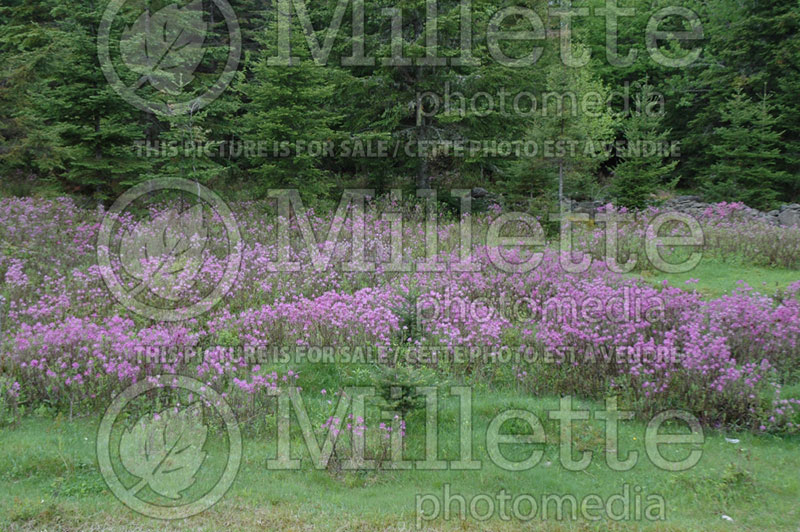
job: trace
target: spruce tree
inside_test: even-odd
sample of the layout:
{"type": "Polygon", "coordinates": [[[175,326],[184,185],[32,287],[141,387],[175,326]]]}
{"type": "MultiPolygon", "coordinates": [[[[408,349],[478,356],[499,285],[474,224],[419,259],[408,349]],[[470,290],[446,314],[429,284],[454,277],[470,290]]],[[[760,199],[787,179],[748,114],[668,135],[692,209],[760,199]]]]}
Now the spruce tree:
{"type": "Polygon", "coordinates": [[[665,184],[665,179],[673,170],[677,163],[676,159],[665,161],[663,154],[666,150],[670,131],[662,128],[663,116],[662,105],[654,94],[654,88],[645,81],[642,87],[642,94],[635,97],[633,107],[623,120],[621,130],[626,144],[619,155],[621,160],[614,169],[611,189],[615,202],[620,205],[638,208],[644,207],[655,191],[665,184]]]}
{"type": "Polygon", "coordinates": [[[333,65],[321,66],[314,63],[298,18],[290,15],[289,56],[293,58],[288,65],[276,64],[275,58],[280,57],[281,42],[276,36],[279,30],[278,21],[275,12],[261,41],[261,49],[249,58],[247,69],[234,87],[241,99],[244,113],[240,120],[240,138],[255,147],[256,153],[243,162],[242,170],[252,182],[251,186],[259,195],[271,188],[299,188],[304,200],[313,201],[323,199],[331,192],[334,185],[332,173],[323,165],[331,153],[321,150],[326,146],[332,146],[341,138],[336,128],[340,118],[334,96],[337,84],[344,82],[347,74],[333,65]]]}
{"type": "Polygon", "coordinates": [[[606,159],[608,145],[613,139],[616,117],[605,104],[607,89],[586,68],[565,66],[558,61],[547,68],[547,89],[541,96],[541,105],[530,124],[526,139],[538,148],[535,157],[521,159],[515,170],[515,181],[527,190],[529,195],[545,194],[557,197],[560,205],[568,197],[593,197],[599,195],[601,186],[595,172],[606,159]]]}
{"type": "MultiPolygon", "coordinates": [[[[704,12],[704,32],[707,40],[701,43],[704,48],[702,59],[685,71],[682,85],[685,104],[683,116],[676,117],[683,122],[690,115],[685,135],[675,126],[672,130],[684,139],[683,159],[681,173],[688,177],[708,175],[709,155],[714,153],[713,144],[716,140],[715,129],[727,123],[721,112],[728,107],[732,88],[739,87],[744,95],[756,101],[761,98],[765,88],[770,95],[770,113],[776,120],[773,126],[781,133],[778,158],[769,157],[776,167],[795,176],[800,174],[800,100],[796,97],[799,87],[797,71],[800,66],[800,11],[796,2],[781,0],[710,0],[704,12]]],[[[800,179],[785,180],[777,191],[784,200],[795,198],[800,194],[800,179]]]]}
{"type": "Polygon", "coordinates": [[[715,139],[710,150],[717,160],[711,167],[705,190],[709,199],[719,201],[741,201],[752,207],[767,208],[773,205],[787,179],[787,174],[777,167],[781,156],[779,148],[781,133],[774,129],[777,119],[770,114],[773,108],[768,102],[766,92],[760,102],[754,102],[746,96],[741,88],[737,88],[722,108],[721,114],[724,125],[715,129],[715,139]]]}

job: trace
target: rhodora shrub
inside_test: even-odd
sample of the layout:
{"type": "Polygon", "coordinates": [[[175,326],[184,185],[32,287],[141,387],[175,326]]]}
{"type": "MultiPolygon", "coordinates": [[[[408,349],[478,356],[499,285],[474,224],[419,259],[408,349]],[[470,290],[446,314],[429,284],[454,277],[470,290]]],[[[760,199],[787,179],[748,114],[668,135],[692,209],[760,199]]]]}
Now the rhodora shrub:
{"type": "Polygon", "coordinates": [[[201,362],[195,366],[189,375],[205,383],[205,385],[221,391],[222,396],[243,420],[256,418],[274,409],[274,401],[270,398],[277,392],[293,387],[302,390],[298,385],[299,373],[291,369],[281,372],[249,361],[239,352],[232,348],[218,346],[208,348],[203,352],[201,362]]]}
{"type": "MultiPolygon", "coordinates": [[[[347,461],[355,461],[354,447],[356,440],[366,441],[367,426],[363,417],[350,414],[344,419],[334,416],[329,416],[321,426],[319,431],[324,439],[328,440],[331,447],[331,453],[325,465],[328,471],[339,472],[347,461]]],[[[324,456],[320,459],[325,460],[324,456]]]]}
{"type": "Polygon", "coordinates": [[[775,382],[791,373],[800,358],[797,342],[800,337],[800,307],[796,298],[789,298],[779,302],[743,287],[730,295],[706,302],[697,294],[664,285],[660,290],[632,281],[623,281],[615,286],[602,283],[581,283],[563,288],[580,302],[590,298],[625,301],[619,291],[629,289],[648,302],[659,301],[658,313],[647,314],[656,307],[644,307],[642,315],[623,320],[606,319],[602,320],[578,319],[570,314],[555,316],[545,313],[533,336],[553,352],[569,352],[570,356],[555,360],[553,365],[580,387],[575,391],[597,395],[610,386],[631,397],[642,411],[651,411],[679,405],[692,411],[708,421],[759,427],[775,423],[769,403],[782,400],[775,382]],[[764,425],[765,417],[774,421],[764,425]]]}
{"type": "Polygon", "coordinates": [[[163,373],[181,373],[188,362],[181,356],[197,343],[198,335],[181,325],[160,325],[137,329],[133,320],[114,316],[96,323],[87,318],[70,318],[45,324],[39,323],[32,326],[23,323],[10,340],[9,347],[13,350],[9,357],[13,374],[25,383],[26,395],[32,402],[58,407],[67,405],[72,413],[75,406],[85,403],[97,405],[107,401],[112,395],[146,376],[163,373]],[[148,361],[143,350],[147,347],[169,346],[176,354],[176,358],[168,363],[159,364],[148,361]]]}
{"type": "Polygon", "coordinates": [[[797,341],[800,337],[800,300],[796,297],[798,284],[791,285],[785,296],[779,300],[756,292],[749,286],[740,282],[739,288],[728,295],[709,301],[706,305],[708,312],[708,326],[712,333],[726,338],[726,342],[737,361],[741,363],[768,361],[772,367],[776,368],[782,380],[800,368],[800,346],[797,341]]]}
{"type": "Polygon", "coordinates": [[[352,294],[328,291],[315,298],[300,297],[292,301],[281,301],[245,311],[235,316],[224,311],[208,322],[208,329],[211,334],[221,331],[234,331],[240,342],[245,345],[263,347],[283,344],[329,346],[337,344],[375,344],[389,347],[398,327],[398,318],[391,309],[400,304],[400,295],[390,287],[360,289],[352,294]]]}
{"type": "MultiPolygon", "coordinates": [[[[748,213],[748,208],[740,203],[721,203],[708,207],[704,212],[694,215],[676,213],[657,207],[649,207],[641,211],[630,212],[623,207],[618,208],[610,204],[599,208],[597,212],[615,216],[617,220],[619,258],[624,262],[629,257],[637,257],[636,270],[652,269],[646,258],[647,227],[658,219],[667,220],[662,216],[675,214],[682,220],[693,219],[698,223],[703,237],[702,250],[705,256],[754,265],[790,269],[800,269],[800,226],[786,227],[773,225],[748,213]]],[[[591,219],[583,220],[573,215],[574,247],[591,253],[596,260],[604,260],[605,248],[604,224],[591,219]]],[[[666,221],[660,228],[657,236],[689,236],[690,232],[685,223],[676,221],[666,221]]],[[[689,251],[669,247],[664,249],[665,257],[671,261],[689,251]]]]}
{"type": "Polygon", "coordinates": [[[288,383],[295,384],[298,376],[292,369],[283,375],[246,362],[239,352],[219,346],[203,348],[201,340],[205,333],[193,332],[182,324],[162,324],[137,329],[132,320],[113,316],[95,324],[88,319],[70,318],[63,321],[31,326],[23,324],[10,343],[15,353],[8,358],[13,376],[25,384],[25,396],[33,404],[45,404],[57,408],[66,407],[71,413],[78,407],[103,407],[117,393],[140,380],[164,374],[178,374],[190,376],[223,391],[223,397],[231,393],[232,406],[249,415],[266,400],[266,391],[288,383]]]}
{"type": "Polygon", "coordinates": [[[376,455],[376,468],[380,470],[384,468],[386,463],[390,464],[402,456],[402,452],[405,446],[406,426],[405,420],[397,413],[389,423],[382,422],[378,424],[377,439],[377,447],[381,450],[376,455]]]}
{"type": "MultiPolygon", "coordinates": [[[[207,314],[179,323],[153,323],[125,311],[109,293],[96,259],[96,239],[105,211],[81,208],[72,200],[0,199],[0,281],[0,317],[4,317],[0,346],[3,404],[91,412],[101,411],[115,393],[136,381],[172,373],[191,376],[220,392],[237,412],[252,420],[274,406],[274,391],[311,384],[316,379],[359,375],[359,384],[377,384],[389,403],[392,384],[435,383],[456,377],[497,387],[507,382],[526,393],[574,393],[598,398],[610,392],[620,393],[642,413],[675,406],[693,411],[708,422],[767,430],[798,430],[798,400],[784,395],[782,384],[795,384],[800,364],[800,280],[778,294],[761,293],[745,285],[724,296],[709,300],[692,290],[649,283],[611,271],[604,262],[605,242],[602,223],[575,223],[574,258],[563,255],[553,241],[542,249],[538,267],[526,272],[497,268],[495,251],[486,247],[487,228],[502,212],[495,211],[457,218],[438,214],[438,255],[427,261],[430,268],[391,268],[393,223],[382,213],[403,213],[401,262],[410,266],[426,254],[425,212],[419,207],[378,200],[367,209],[365,257],[377,265],[362,272],[342,266],[354,257],[352,212],[342,219],[308,213],[310,228],[317,238],[328,233],[333,221],[342,223],[337,243],[318,242],[316,251],[334,266],[316,270],[295,216],[288,221],[292,236],[288,250],[277,239],[279,220],[273,207],[254,201],[232,205],[242,236],[242,266],[227,296],[207,314]],[[352,371],[268,363],[248,358],[241,349],[278,347],[349,346],[380,349],[389,357],[379,370],[352,371]],[[574,273],[565,272],[564,263],[577,262],[584,250],[594,259],[590,268],[574,273]],[[460,250],[461,223],[472,223],[472,248],[460,250]],[[156,361],[141,356],[146,348],[166,349],[168,360],[156,361]],[[277,265],[284,256],[303,265],[300,271],[284,271],[277,265]],[[503,359],[507,352],[537,354],[534,360],[503,359]],[[469,354],[460,361],[453,356],[459,352],[469,354]]],[[[800,268],[800,229],[769,226],[748,217],[740,204],[719,204],[698,217],[705,236],[705,252],[748,263],[800,268]]],[[[647,222],[662,212],[652,208],[634,214],[619,227],[620,261],[635,254],[644,269],[647,222]]],[[[185,283],[189,300],[202,296],[202,286],[216,283],[223,270],[224,235],[211,231],[197,285],[185,283]]],[[[138,227],[133,216],[120,216],[118,238],[138,227]]],[[[501,255],[513,263],[529,258],[531,250],[505,250],[501,255]]],[[[685,225],[670,222],[660,235],[686,235],[685,225]]],[[[526,225],[516,222],[507,225],[504,236],[525,234],[526,225]]],[[[146,278],[156,261],[154,257],[140,257],[141,274],[146,278]]],[[[157,202],[149,210],[155,218],[171,207],[157,202]]],[[[121,282],[132,289],[140,280],[127,276],[121,282]]],[[[607,205],[606,212],[630,214],[607,205]]]]}
{"type": "MultiPolygon", "coordinates": [[[[391,468],[391,461],[400,458],[405,447],[406,423],[401,414],[397,414],[388,422],[382,421],[378,423],[367,421],[364,417],[350,413],[341,419],[332,411],[336,406],[329,399],[328,403],[330,415],[319,425],[315,433],[318,442],[322,441],[320,459],[327,462],[323,465],[330,473],[339,473],[344,468],[359,464],[364,460],[372,461],[377,470],[384,469],[388,464],[391,468]],[[330,447],[330,455],[325,455],[326,445],[330,447]],[[360,447],[361,451],[356,451],[360,447]]],[[[323,397],[327,392],[323,389],[323,397]]]]}

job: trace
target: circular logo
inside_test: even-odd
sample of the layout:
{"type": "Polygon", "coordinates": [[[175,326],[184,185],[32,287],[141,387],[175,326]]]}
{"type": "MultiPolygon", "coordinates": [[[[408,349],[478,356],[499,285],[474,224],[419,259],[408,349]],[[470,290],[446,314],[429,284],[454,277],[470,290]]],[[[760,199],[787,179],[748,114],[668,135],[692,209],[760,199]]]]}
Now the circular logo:
{"type": "MultiPolygon", "coordinates": [[[[117,199],[103,219],[97,239],[98,264],[105,283],[114,297],[130,311],[157,321],[180,321],[195,317],[211,309],[228,291],[236,280],[241,262],[241,237],[233,215],[224,201],[210,190],[196,182],[177,178],[164,178],[144,182],[130,189],[117,199]],[[133,220],[136,201],[160,191],[173,191],[191,196],[195,201],[187,209],[177,206],[143,209],[149,214],[137,222],[133,220]],[[225,229],[223,235],[216,229],[225,229]]],[[[170,205],[183,205],[178,200],[170,205]]]]}
{"type": "Polygon", "coordinates": [[[223,497],[236,478],[241,461],[241,434],[234,413],[219,394],[201,382],[188,377],[175,375],[163,375],[157,378],[142,381],[128,388],[116,397],[105,413],[98,430],[96,449],[101,474],[112,493],[124,504],[140,514],[157,519],[182,519],[201,513],[215,504],[223,497]],[[183,390],[191,395],[187,404],[169,407],[157,413],[147,413],[139,417],[133,415],[134,423],[126,428],[117,423],[126,407],[142,395],[157,389],[183,390]],[[220,425],[227,436],[228,452],[224,464],[207,460],[211,441],[221,439],[213,430],[213,424],[203,414],[206,409],[211,409],[221,421],[220,425]],[[205,478],[204,469],[216,473],[215,478],[205,478]]]}
{"type": "Polygon", "coordinates": [[[194,0],[181,7],[174,3],[152,13],[145,5],[134,21],[119,34],[118,49],[120,58],[130,72],[128,83],[122,80],[111,58],[112,25],[128,0],[112,0],[103,13],[98,32],[98,56],[102,70],[107,80],[118,94],[129,103],[144,111],[162,115],[181,115],[195,112],[211,103],[228,87],[238,69],[242,43],[241,32],[235,12],[226,0],[213,0],[213,6],[223,15],[227,29],[229,54],[222,72],[213,84],[198,96],[194,90],[192,96],[181,98],[181,94],[188,91],[207,49],[204,44],[209,36],[210,24],[205,20],[202,0],[194,0]],[[147,85],[156,90],[159,98],[139,95],[147,85]]]}

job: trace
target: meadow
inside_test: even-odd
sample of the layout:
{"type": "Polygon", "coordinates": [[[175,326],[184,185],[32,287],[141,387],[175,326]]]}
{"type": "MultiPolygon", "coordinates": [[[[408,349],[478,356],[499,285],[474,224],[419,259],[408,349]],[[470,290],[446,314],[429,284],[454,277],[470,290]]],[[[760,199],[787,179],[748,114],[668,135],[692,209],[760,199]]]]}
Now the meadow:
{"type": "MultiPolygon", "coordinates": [[[[493,530],[795,530],[798,519],[800,451],[800,227],[774,227],[745,216],[742,204],[717,204],[697,219],[703,242],[691,248],[667,244],[654,265],[648,243],[659,237],[687,235],[687,225],[670,220],[654,235],[651,222],[662,214],[656,207],[632,214],[608,205],[603,212],[624,216],[616,235],[616,264],[609,264],[607,231],[597,220],[574,218],[560,227],[540,215],[540,232],[525,222],[496,209],[463,216],[445,210],[429,216],[422,204],[381,199],[369,203],[360,230],[352,213],[284,217],[270,201],[229,203],[239,231],[241,263],[228,291],[214,307],[182,320],[154,320],[126,309],[108,288],[107,277],[113,269],[126,291],[159,277],[158,255],[146,254],[133,270],[121,260],[98,261],[98,238],[107,211],[78,205],[74,199],[0,198],[0,274],[3,280],[0,349],[0,527],[11,530],[306,530],[444,529],[493,530]],[[137,383],[158,381],[162,375],[185,375],[216,391],[235,414],[243,436],[242,463],[233,486],[219,504],[195,517],[162,522],[135,513],[117,501],[100,475],[95,444],[103,413],[119,393],[137,383]],[[469,503],[478,494],[558,493],[582,500],[591,495],[607,501],[625,487],[664,498],[664,518],[626,517],[543,516],[522,522],[495,512],[483,521],[469,503]],[[490,458],[489,427],[500,411],[527,410],[543,421],[540,461],[525,471],[507,471],[490,458]],[[666,410],[680,410],[702,425],[703,441],[675,446],[675,461],[699,450],[699,462],[683,471],[668,471],[645,458],[648,420],[666,410]],[[296,416],[289,432],[295,458],[304,457],[297,470],[274,470],[268,463],[280,455],[278,398],[298,391],[317,441],[331,441],[331,453],[323,467],[315,467],[296,416]],[[405,460],[429,460],[430,404],[413,390],[419,386],[440,395],[436,447],[440,460],[464,459],[463,436],[469,433],[477,469],[393,469],[397,449],[405,460]],[[574,422],[569,434],[549,415],[565,398],[595,414],[610,396],[632,417],[619,425],[620,449],[608,447],[604,424],[593,414],[574,422]],[[364,415],[344,417],[336,407],[346,390],[367,386],[375,388],[364,415]],[[441,498],[444,487],[466,497],[467,516],[434,515],[429,493],[441,498]],[[594,452],[590,464],[573,471],[563,466],[564,439],[571,440],[574,453],[594,452]],[[627,471],[613,470],[607,457],[638,452],[640,460],[627,471]],[[452,387],[469,389],[473,414],[467,425],[452,387]],[[374,468],[348,468],[347,461],[358,458],[357,441],[374,468]],[[333,239],[307,248],[302,237],[304,230],[333,239]],[[541,237],[535,246],[512,246],[523,235],[541,237]],[[663,271],[692,258],[698,259],[689,271],[663,271]],[[493,241],[505,236],[507,249],[499,253],[493,241]],[[363,254],[353,243],[363,238],[363,254]]],[[[225,278],[226,236],[212,227],[206,233],[198,265],[151,284],[157,298],[198,302],[225,278]]],[[[173,199],[158,196],[143,210],[115,218],[109,248],[125,250],[125,240],[141,234],[137,219],[193,210],[173,199]]],[[[157,418],[170,406],[166,390],[156,389],[135,405],[129,419],[157,418]]],[[[208,468],[220,470],[221,426],[209,418],[208,468]]],[[[521,443],[505,443],[507,454],[523,461],[527,451],[521,443]]],[[[510,418],[502,427],[529,435],[528,427],[510,418]]],[[[203,218],[220,226],[213,212],[203,218]]]]}

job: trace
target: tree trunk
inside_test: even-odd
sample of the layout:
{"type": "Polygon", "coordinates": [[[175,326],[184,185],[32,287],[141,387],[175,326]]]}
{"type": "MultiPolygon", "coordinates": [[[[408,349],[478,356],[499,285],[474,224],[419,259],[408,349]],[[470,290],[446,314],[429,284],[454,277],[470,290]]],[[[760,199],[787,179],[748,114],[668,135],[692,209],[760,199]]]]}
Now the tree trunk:
{"type": "Polygon", "coordinates": [[[418,161],[417,170],[417,189],[430,189],[430,180],[428,174],[428,163],[426,157],[420,157],[418,161]]]}
{"type": "Polygon", "coordinates": [[[559,189],[558,193],[559,201],[559,212],[563,217],[564,211],[564,206],[563,183],[563,161],[559,161],[559,189]]]}

